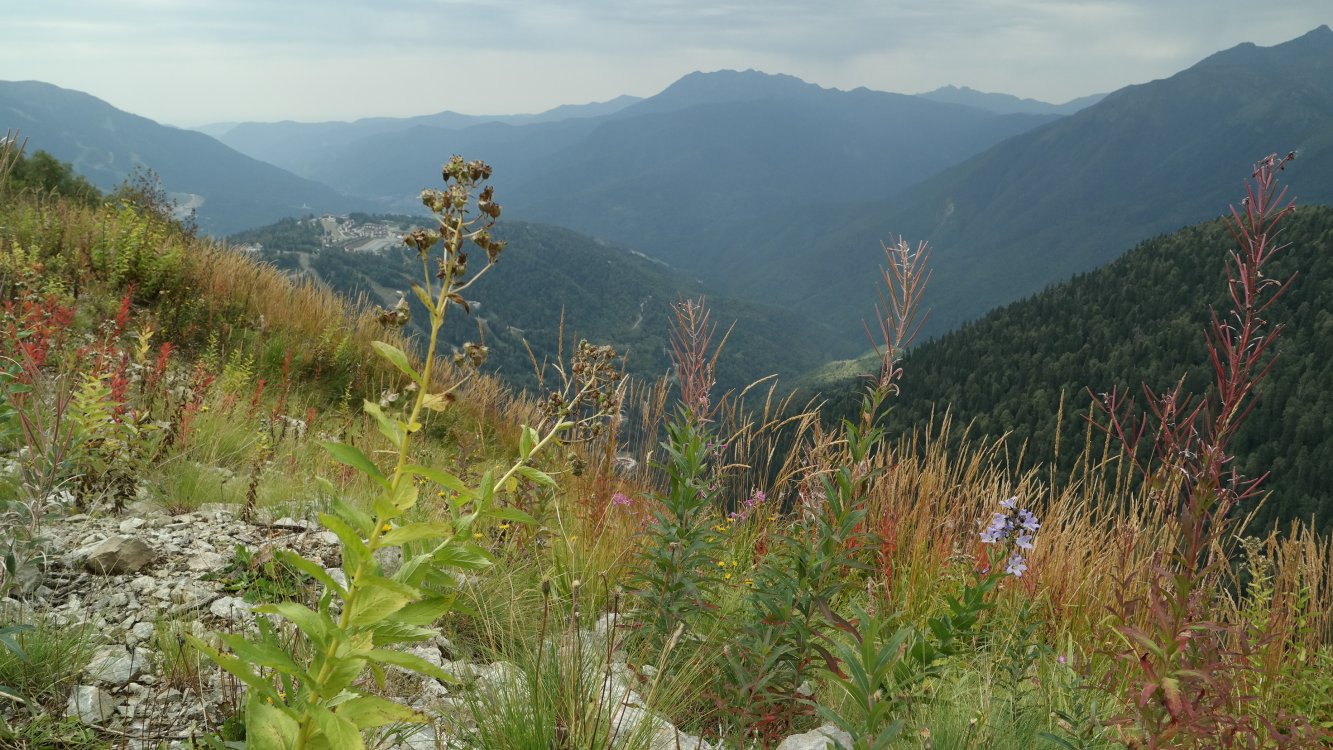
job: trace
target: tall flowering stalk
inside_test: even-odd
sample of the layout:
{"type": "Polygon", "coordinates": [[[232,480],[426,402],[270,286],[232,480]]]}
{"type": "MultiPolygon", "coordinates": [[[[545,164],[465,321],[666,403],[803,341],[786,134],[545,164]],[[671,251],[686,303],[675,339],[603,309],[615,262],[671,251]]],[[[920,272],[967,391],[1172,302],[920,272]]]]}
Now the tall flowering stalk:
{"type": "Polygon", "coordinates": [[[1184,391],[1182,382],[1161,393],[1144,386],[1146,409],[1140,412],[1118,389],[1102,395],[1098,402],[1107,419],[1100,427],[1118,441],[1143,478],[1146,490],[1176,534],[1174,548],[1157,552],[1146,574],[1146,594],[1132,593],[1140,585],[1135,571],[1123,571],[1121,592],[1111,610],[1124,645],[1122,678],[1133,712],[1121,718],[1133,747],[1243,747],[1263,736],[1297,742],[1302,721],[1275,717],[1247,717],[1238,691],[1246,661],[1236,649],[1249,638],[1242,625],[1214,621],[1208,616],[1229,560],[1224,546],[1236,525],[1236,506],[1258,497],[1264,476],[1244,477],[1236,469],[1230,445],[1254,405],[1258,388],[1273,366],[1281,327],[1266,317],[1293,280],[1269,278],[1264,269],[1287,246],[1278,242],[1281,221],[1295,209],[1276,179],[1296,154],[1271,155],[1256,164],[1240,207],[1232,207],[1226,224],[1237,246],[1230,252],[1227,273],[1231,308],[1225,316],[1211,309],[1206,338],[1214,381],[1212,390],[1202,399],[1184,391]]]}

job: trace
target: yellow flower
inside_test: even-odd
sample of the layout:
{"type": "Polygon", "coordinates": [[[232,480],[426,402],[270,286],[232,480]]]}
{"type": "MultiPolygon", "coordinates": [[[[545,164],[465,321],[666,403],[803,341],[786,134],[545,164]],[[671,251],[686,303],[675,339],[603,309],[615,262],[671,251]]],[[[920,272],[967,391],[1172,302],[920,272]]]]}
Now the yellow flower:
{"type": "Polygon", "coordinates": [[[483,534],[482,534],[478,532],[474,532],[472,535],[473,539],[477,539],[478,540],[483,538],[483,534]]]}
{"type": "Polygon", "coordinates": [[[497,526],[501,530],[505,530],[510,528],[510,524],[508,523],[502,523],[497,526]]]}
{"type": "Polygon", "coordinates": [[[723,576],[724,580],[729,580],[733,577],[731,573],[727,573],[723,576]]]}
{"type": "Polygon", "coordinates": [[[393,528],[390,523],[384,523],[381,528],[381,532],[384,533],[390,532],[393,528]]]}

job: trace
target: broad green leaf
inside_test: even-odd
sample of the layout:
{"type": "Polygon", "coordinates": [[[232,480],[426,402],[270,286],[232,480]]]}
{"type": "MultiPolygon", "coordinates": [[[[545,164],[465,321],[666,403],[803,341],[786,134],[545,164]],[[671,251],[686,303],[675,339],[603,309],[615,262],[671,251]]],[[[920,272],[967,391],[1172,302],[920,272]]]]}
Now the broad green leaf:
{"type": "Polygon", "coordinates": [[[345,589],[332,578],[321,565],[309,560],[290,550],[281,550],[277,553],[279,559],[303,572],[322,583],[341,597],[346,595],[345,589]]]}
{"type": "Polygon", "coordinates": [[[462,495],[471,495],[473,491],[463,480],[450,472],[413,464],[404,467],[406,472],[423,477],[441,486],[454,491],[462,495]]]}
{"type": "Polygon", "coordinates": [[[344,557],[343,564],[344,569],[350,573],[363,561],[369,558],[371,554],[370,549],[357,531],[353,529],[339,517],[328,514],[320,514],[319,518],[322,524],[336,535],[342,544],[344,557]]]}
{"type": "Polygon", "coordinates": [[[508,507],[499,507],[491,510],[488,514],[491,518],[531,525],[536,525],[536,519],[524,512],[516,508],[508,507]]]}
{"type": "Polygon", "coordinates": [[[420,597],[419,592],[400,583],[376,576],[363,576],[363,588],[357,595],[351,606],[348,623],[354,626],[360,626],[373,624],[390,616],[406,605],[420,597]]]}
{"type": "Polygon", "coordinates": [[[277,614],[294,623],[304,634],[318,645],[327,643],[329,632],[334,628],[334,624],[328,621],[318,613],[301,604],[291,601],[266,604],[256,607],[253,611],[260,614],[277,614]]]}
{"type": "Polygon", "coordinates": [[[310,710],[312,719],[322,734],[329,747],[335,750],[364,750],[365,746],[363,738],[359,730],[351,721],[320,706],[311,706],[310,710]]]}
{"type": "Polygon", "coordinates": [[[469,542],[456,542],[444,545],[433,553],[432,558],[436,565],[442,568],[455,568],[471,570],[483,569],[490,566],[492,562],[490,555],[483,549],[469,542]]]}
{"type": "Polygon", "coordinates": [[[374,519],[359,508],[348,503],[341,498],[333,500],[332,509],[337,517],[352,525],[353,528],[358,529],[363,537],[368,537],[373,529],[374,525],[374,519]]]}
{"type": "Polygon", "coordinates": [[[456,678],[446,672],[441,668],[422,658],[402,652],[388,649],[375,649],[368,654],[368,658],[375,662],[396,666],[446,682],[453,683],[457,682],[456,678]]]}
{"type": "Polygon", "coordinates": [[[241,635],[229,634],[218,635],[244,663],[265,667],[296,677],[305,679],[307,675],[301,666],[296,663],[287,651],[272,643],[252,641],[241,635]]]}
{"type": "Polygon", "coordinates": [[[417,626],[431,626],[444,615],[453,609],[455,595],[449,595],[429,598],[409,604],[401,609],[390,618],[394,622],[417,626]]]}
{"type": "Polygon", "coordinates": [[[373,402],[366,400],[363,404],[363,410],[374,418],[380,433],[386,437],[395,448],[401,448],[405,439],[405,435],[398,421],[390,418],[384,414],[380,406],[373,402]]]}
{"type": "Polygon", "coordinates": [[[325,441],[320,444],[325,450],[331,454],[333,458],[339,462],[357,469],[383,486],[388,487],[387,480],[377,466],[358,449],[353,446],[343,443],[325,441]]]}
{"type": "Polygon", "coordinates": [[[273,697],[273,689],[270,681],[262,678],[244,662],[232,655],[222,653],[193,635],[185,635],[186,639],[195,648],[223,669],[234,675],[248,686],[253,694],[269,698],[273,697]]]}
{"type": "Polygon", "coordinates": [[[282,709],[269,704],[258,694],[252,693],[247,703],[246,714],[246,750],[292,750],[295,746],[300,731],[298,723],[282,709]]]}
{"type": "Polygon", "coordinates": [[[449,538],[452,534],[452,526],[448,524],[424,522],[420,523],[410,523],[395,528],[382,536],[380,540],[383,545],[400,546],[407,543],[427,539],[439,540],[449,538]]]}
{"type": "Polygon", "coordinates": [[[379,354],[406,374],[420,386],[425,387],[421,376],[411,365],[406,354],[401,350],[385,342],[373,340],[372,345],[379,354]]]}
{"type": "Polygon", "coordinates": [[[433,637],[438,633],[434,629],[396,621],[389,618],[376,624],[373,629],[373,644],[376,648],[400,643],[419,642],[433,637]]]}
{"type": "Polygon", "coordinates": [[[516,468],[516,473],[539,485],[553,488],[557,486],[557,482],[546,473],[526,465],[521,465],[516,468]]]}
{"type": "Polygon", "coordinates": [[[423,723],[427,720],[425,716],[407,706],[375,696],[366,695],[357,697],[339,706],[336,710],[336,715],[348,721],[360,730],[375,728],[398,722],[423,723]]]}

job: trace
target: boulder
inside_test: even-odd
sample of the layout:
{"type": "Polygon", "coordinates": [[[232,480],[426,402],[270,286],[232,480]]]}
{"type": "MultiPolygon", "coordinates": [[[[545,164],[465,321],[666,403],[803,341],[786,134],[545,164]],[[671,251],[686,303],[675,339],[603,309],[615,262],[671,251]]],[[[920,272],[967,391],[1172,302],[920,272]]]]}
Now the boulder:
{"type": "Polygon", "coordinates": [[[101,575],[113,575],[134,573],[144,569],[157,558],[157,554],[147,543],[137,537],[118,535],[81,549],[74,554],[83,559],[83,567],[93,573],[101,575]]]}

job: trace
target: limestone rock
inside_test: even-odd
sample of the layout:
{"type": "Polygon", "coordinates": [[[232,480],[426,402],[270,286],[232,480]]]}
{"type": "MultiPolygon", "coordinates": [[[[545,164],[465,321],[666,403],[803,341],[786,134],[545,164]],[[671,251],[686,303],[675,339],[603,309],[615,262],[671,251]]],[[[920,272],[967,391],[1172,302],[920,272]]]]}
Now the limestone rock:
{"type": "Polygon", "coordinates": [[[824,725],[809,732],[788,737],[779,744],[777,750],[825,750],[831,746],[845,750],[850,750],[853,744],[851,736],[847,733],[834,725],[824,725]]]}
{"type": "Polygon", "coordinates": [[[81,685],[75,687],[70,696],[66,709],[66,716],[76,718],[82,723],[89,726],[97,725],[106,722],[115,714],[116,706],[115,700],[111,694],[99,687],[88,685],[81,685]]]}
{"type": "Polygon", "coordinates": [[[93,573],[103,575],[112,575],[134,573],[144,569],[153,562],[158,554],[146,543],[138,537],[118,535],[81,549],[74,554],[78,557],[82,557],[84,568],[93,573]]]}

